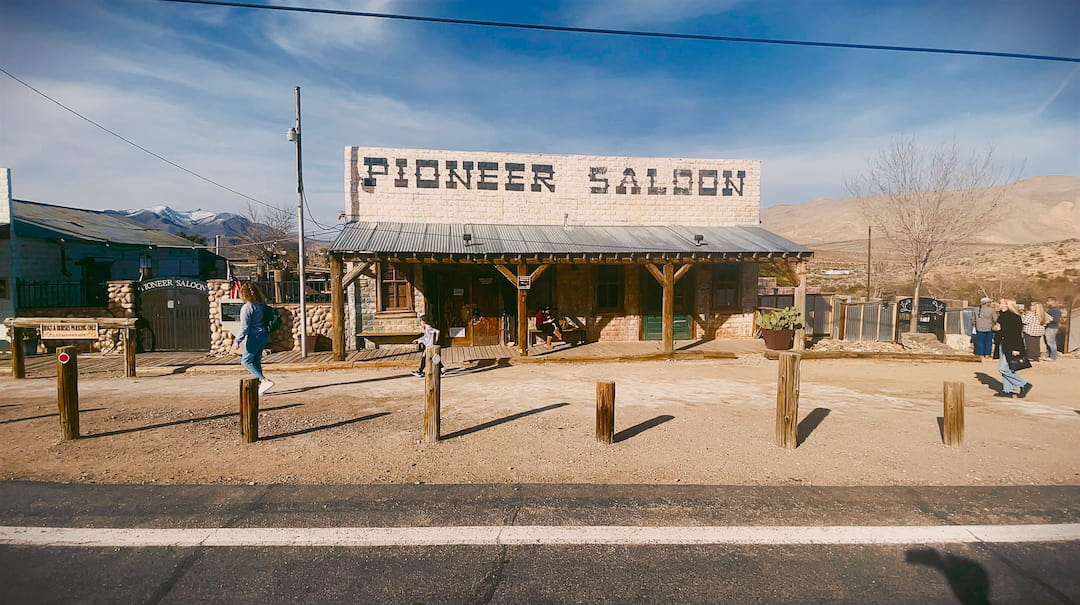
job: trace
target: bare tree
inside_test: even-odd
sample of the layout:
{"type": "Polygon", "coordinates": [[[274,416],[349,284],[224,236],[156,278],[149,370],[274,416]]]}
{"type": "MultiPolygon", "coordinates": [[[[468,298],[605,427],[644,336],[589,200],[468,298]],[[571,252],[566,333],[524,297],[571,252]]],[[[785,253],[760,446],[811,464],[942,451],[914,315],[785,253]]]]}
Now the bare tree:
{"type": "Polygon", "coordinates": [[[898,137],[888,147],[869,159],[864,172],[848,183],[848,188],[860,201],[860,210],[891,247],[891,253],[910,276],[913,289],[913,310],[909,330],[917,332],[920,290],[929,271],[947,261],[963,243],[968,242],[989,224],[1004,198],[1006,188],[1000,186],[1000,169],[995,165],[992,147],[981,153],[963,154],[954,142],[931,149],[921,145],[912,137],[898,137]]]}
{"type": "Polygon", "coordinates": [[[246,232],[238,238],[238,250],[265,269],[289,269],[297,266],[298,253],[295,232],[295,219],[293,213],[283,208],[259,207],[249,204],[241,215],[249,221],[246,232]]]}

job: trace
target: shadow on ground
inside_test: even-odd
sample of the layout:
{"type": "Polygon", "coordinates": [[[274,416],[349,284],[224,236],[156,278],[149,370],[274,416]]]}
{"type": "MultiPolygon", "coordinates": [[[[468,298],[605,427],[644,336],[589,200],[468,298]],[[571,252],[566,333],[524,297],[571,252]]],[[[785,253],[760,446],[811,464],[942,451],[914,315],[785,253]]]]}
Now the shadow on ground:
{"type": "Polygon", "coordinates": [[[943,574],[958,602],[964,605],[989,605],[990,579],[984,567],[979,563],[969,558],[940,552],[933,548],[924,547],[908,549],[905,553],[905,561],[910,565],[923,565],[937,570],[943,574]]]}
{"type": "Polygon", "coordinates": [[[823,408],[815,408],[801,421],[798,424],[797,428],[796,445],[800,446],[831,412],[831,409],[823,408]]]}
{"type": "Polygon", "coordinates": [[[447,440],[473,433],[532,415],[571,405],[564,402],[541,407],[510,415],[505,417],[490,421],[471,427],[440,436],[440,440],[447,440]]]}
{"type": "Polygon", "coordinates": [[[377,413],[325,425],[307,428],[291,432],[267,436],[259,436],[259,441],[290,437],[343,426],[374,419],[389,415],[390,411],[377,413]]]}
{"type": "MultiPolygon", "coordinates": [[[[181,420],[176,421],[126,429],[82,435],[82,438],[93,438],[111,436],[180,425],[238,416],[240,412],[235,412],[181,420]]],[[[274,407],[260,408],[259,412],[278,410],[301,406],[303,404],[295,403],[274,407]]]]}
{"type": "Polygon", "coordinates": [[[645,431],[660,425],[674,419],[674,416],[668,415],[660,415],[618,432],[613,435],[613,442],[619,442],[627,440],[645,431]]]}

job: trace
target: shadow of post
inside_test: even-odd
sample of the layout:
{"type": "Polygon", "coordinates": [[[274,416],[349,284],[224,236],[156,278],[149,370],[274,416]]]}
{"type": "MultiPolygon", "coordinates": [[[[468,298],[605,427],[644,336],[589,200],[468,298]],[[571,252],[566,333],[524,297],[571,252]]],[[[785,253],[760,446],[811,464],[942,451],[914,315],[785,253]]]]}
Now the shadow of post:
{"type": "Polygon", "coordinates": [[[446,434],[440,437],[440,442],[473,433],[532,415],[567,406],[570,404],[565,402],[550,405],[510,415],[505,417],[490,421],[471,427],[446,434]]]}
{"type": "Polygon", "coordinates": [[[320,426],[307,428],[291,432],[268,436],[260,436],[258,440],[262,441],[290,437],[343,426],[355,423],[374,419],[391,414],[389,412],[380,412],[365,416],[342,421],[320,426]]]}
{"type": "Polygon", "coordinates": [[[815,408],[801,421],[797,425],[796,446],[800,446],[831,412],[831,409],[823,408],[815,408]]]}
{"type": "Polygon", "coordinates": [[[948,554],[942,554],[933,548],[924,547],[908,549],[905,553],[905,561],[910,565],[923,565],[937,570],[943,574],[957,600],[963,605],[989,605],[990,579],[984,567],[976,561],[965,557],[948,554]]]}
{"type": "Polygon", "coordinates": [[[613,442],[617,443],[631,438],[645,431],[660,425],[674,419],[674,416],[668,415],[660,415],[618,432],[613,435],[613,442]]]}
{"type": "MultiPolygon", "coordinates": [[[[154,429],[219,419],[235,416],[239,416],[239,412],[233,412],[201,417],[181,420],[127,429],[123,429],[99,433],[95,433],[82,435],[82,438],[94,438],[118,435],[154,429]]],[[[277,410],[301,406],[303,404],[295,403],[286,405],[264,408],[260,408],[260,413],[268,411],[277,410]]]]}
{"type": "Polygon", "coordinates": [[[939,415],[936,419],[939,430],[939,435],[943,444],[945,442],[944,433],[944,417],[939,415]]]}

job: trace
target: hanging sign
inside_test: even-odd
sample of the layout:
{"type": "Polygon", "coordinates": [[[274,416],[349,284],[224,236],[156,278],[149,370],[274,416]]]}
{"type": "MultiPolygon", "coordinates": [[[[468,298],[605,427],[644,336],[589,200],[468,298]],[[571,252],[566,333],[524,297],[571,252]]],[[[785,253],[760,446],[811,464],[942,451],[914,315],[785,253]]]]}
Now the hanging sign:
{"type": "Polygon", "coordinates": [[[98,323],[47,323],[39,325],[40,339],[98,339],[98,323]]]}
{"type": "Polygon", "coordinates": [[[517,289],[522,290],[531,290],[531,276],[527,275],[518,275],[517,278],[517,289]]]}

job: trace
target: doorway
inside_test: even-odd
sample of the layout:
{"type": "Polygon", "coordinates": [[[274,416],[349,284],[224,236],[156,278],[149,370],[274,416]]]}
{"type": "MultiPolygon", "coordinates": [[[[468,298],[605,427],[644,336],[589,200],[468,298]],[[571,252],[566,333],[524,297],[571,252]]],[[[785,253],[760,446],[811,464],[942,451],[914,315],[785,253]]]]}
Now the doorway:
{"type": "Polygon", "coordinates": [[[201,290],[181,287],[168,287],[148,290],[140,293],[139,300],[139,316],[146,321],[146,332],[140,338],[145,351],[210,351],[210,333],[208,299],[207,294],[201,290]]]}
{"type": "MultiPolygon", "coordinates": [[[[663,288],[650,272],[642,268],[639,278],[642,315],[642,340],[663,340],[663,318],[662,314],[663,298],[663,288]]],[[[682,277],[675,285],[674,296],[674,340],[687,340],[692,338],[692,317],[695,291],[693,271],[682,277]]]]}

